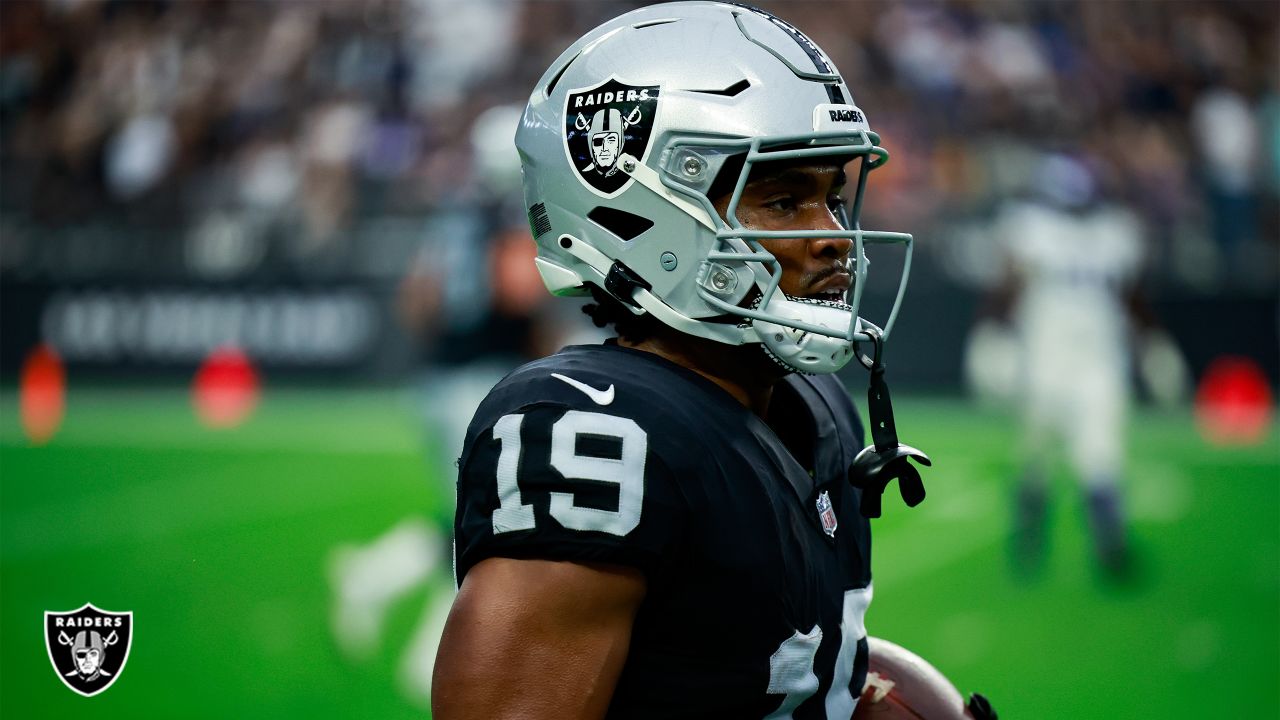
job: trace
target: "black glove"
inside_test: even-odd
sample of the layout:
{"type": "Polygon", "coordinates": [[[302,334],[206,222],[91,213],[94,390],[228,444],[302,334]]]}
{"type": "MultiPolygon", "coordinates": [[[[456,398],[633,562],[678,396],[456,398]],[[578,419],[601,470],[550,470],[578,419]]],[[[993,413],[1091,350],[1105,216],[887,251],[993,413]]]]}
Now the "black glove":
{"type": "Polygon", "coordinates": [[[967,708],[975,720],[998,720],[998,716],[996,712],[992,707],[990,702],[980,693],[972,693],[968,702],[967,708]]]}

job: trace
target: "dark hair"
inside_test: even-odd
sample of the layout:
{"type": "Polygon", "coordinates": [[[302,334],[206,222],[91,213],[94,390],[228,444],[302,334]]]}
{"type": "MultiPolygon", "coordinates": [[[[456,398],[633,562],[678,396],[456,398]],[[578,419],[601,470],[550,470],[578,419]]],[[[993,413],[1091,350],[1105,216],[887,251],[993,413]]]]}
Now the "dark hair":
{"type": "Polygon", "coordinates": [[[628,310],[618,299],[594,285],[587,284],[595,302],[582,307],[583,312],[588,315],[596,326],[602,328],[612,324],[617,336],[630,342],[641,342],[654,334],[655,324],[659,322],[648,313],[637,315],[628,310]]]}

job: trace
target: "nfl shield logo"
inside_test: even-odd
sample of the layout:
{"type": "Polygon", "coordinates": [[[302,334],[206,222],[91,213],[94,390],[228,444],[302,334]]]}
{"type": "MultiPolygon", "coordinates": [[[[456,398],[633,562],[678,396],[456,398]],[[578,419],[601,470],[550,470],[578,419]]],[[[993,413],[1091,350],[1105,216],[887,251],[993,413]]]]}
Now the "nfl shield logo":
{"type": "Polygon", "coordinates": [[[73,691],[88,698],[106,690],[117,680],[125,665],[131,648],[132,628],[132,612],[114,612],[101,610],[88,603],[76,610],[64,612],[44,612],[46,648],[53,667],[60,680],[73,691]]]}
{"type": "Polygon", "coordinates": [[[835,513],[829,496],[829,492],[824,490],[820,494],[817,499],[816,503],[823,530],[829,537],[833,537],[838,525],[837,518],[835,513]]]}

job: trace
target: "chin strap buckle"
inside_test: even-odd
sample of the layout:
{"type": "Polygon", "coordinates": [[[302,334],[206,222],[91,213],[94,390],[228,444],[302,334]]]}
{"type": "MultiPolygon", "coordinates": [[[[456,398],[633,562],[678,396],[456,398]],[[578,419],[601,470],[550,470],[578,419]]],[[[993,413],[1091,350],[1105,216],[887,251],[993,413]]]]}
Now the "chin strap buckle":
{"type": "Polygon", "coordinates": [[[874,345],[873,357],[859,356],[860,362],[871,371],[868,398],[869,417],[874,444],[863,449],[856,457],[848,472],[849,482],[863,491],[860,510],[866,518],[881,517],[882,495],[890,481],[898,478],[900,494],[907,505],[913,507],[921,503],[926,494],[919,470],[907,460],[912,459],[923,466],[931,466],[931,460],[921,451],[898,441],[889,390],[885,377],[885,367],[882,361],[883,340],[880,330],[874,326],[863,326],[874,345]]]}
{"type": "Polygon", "coordinates": [[[614,297],[625,304],[638,310],[640,306],[633,298],[634,291],[638,288],[651,291],[651,285],[625,265],[616,260],[610,268],[605,278],[605,290],[614,297]]]}

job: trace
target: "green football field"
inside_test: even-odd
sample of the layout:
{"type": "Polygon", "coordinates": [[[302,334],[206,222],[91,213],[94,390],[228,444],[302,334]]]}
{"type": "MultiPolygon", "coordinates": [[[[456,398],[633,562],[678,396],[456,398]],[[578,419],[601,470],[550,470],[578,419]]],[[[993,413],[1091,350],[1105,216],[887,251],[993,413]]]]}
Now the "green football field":
{"type": "MultiPolygon", "coordinates": [[[[345,651],[334,635],[335,593],[330,580],[338,547],[370,543],[394,527],[441,527],[451,511],[427,440],[408,392],[268,390],[252,420],[233,430],[204,430],[179,390],[82,390],[72,387],[63,429],[47,446],[30,447],[20,431],[13,391],[0,397],[0,717],[63,718],[86,712],[97,718],[196,718],[255,717],[416,718],[425,715],[412,668],[451,585],[447,553],[428,553],[435,570],[397,589],[381,626],[363,652],[345,651]],[[89,700],[74,694],[55,677],[43,643],[43,612],[73,610],[88,601],[105,610],[133,610],[136,632],[126,668],[111,689],[89,700]]],[[[930,497],[913,511],[891,497],[875,527],[875,600],[868,616],[869,630],[921,653],[966,691],[981,690],[993,700],[1002,718],[1280,718],[1280,443],[1274,430],[1264,445],[1218,450],[1200,441],[1189,413],[1140,412],[1134,420],[1128,489],[1142,571],[1130,585],[1108,584],[1093,571],[1078,493],[1063,471],[1056,476],[1051,555],[1042,575],[1030,582],[1011,579],[1006,560],[1009,480],[1015,474],[1013,419],[951,399],[905,398],[896,407],[903,438],[929,452],[937,465],[926,474],[930,497]]],[[[369,576],[380,581],[410,560],[402,559],[369,576]]]]}

